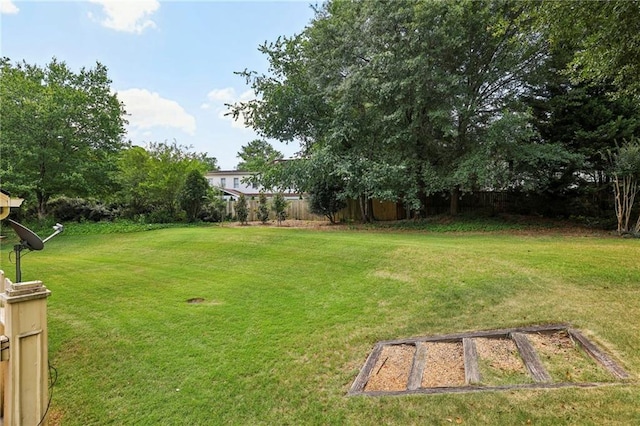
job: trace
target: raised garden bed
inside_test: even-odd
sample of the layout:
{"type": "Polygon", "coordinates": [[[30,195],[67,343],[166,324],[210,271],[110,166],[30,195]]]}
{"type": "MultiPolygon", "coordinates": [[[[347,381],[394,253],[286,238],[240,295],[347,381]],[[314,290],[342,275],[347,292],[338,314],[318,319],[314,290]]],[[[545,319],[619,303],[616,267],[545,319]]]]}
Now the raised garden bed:
{"type": "Polygon", "coordinates": [[[525,388],[553,388],[571,386],[589,387],[618,383],[629,378],[628,373],[618,365],[615,361],[577,330],[565,324],[470,332],[450,335],[422,337],[379,342],[374,347],[351,387],[349,395],[396,395],[418,393],[472,392],[479,391],[525,388]]]}

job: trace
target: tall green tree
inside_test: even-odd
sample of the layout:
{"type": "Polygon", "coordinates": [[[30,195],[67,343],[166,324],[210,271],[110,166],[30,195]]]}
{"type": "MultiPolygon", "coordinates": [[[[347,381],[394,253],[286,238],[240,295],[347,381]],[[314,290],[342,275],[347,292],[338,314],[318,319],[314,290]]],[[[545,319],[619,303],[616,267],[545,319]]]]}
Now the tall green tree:
{"type": "Polygon", "coordinates": [[[412,9],[396,10],[391,29],[384,19],[385,10],[379,10],[378,21],[387,42],[394,41],[394,60],[387,59],[384,53],[378,55],[386,73],[379,103],[385,108],[385,133],[394,143],[394,149],[401,153],[406,167],[415,178],[412,192],[418,197],[443,190],[450,191],[450,212],[455,215],[460,192],[483,188],[499,188],[505,183],[492,178],[497,175],[494,167],[510,163],[512,154],[519,151],[509,148],[509,143],[527,144],[529,139],[520,132],[522,121],[513,119],[527,113],[518,96],[528,91],[527,78],[539,68],[544,58],[544,41],[534,33],[527,33],[525,8],[519,3],[506,1],[457,1],[453,2],[417,2],[412,9]],[[506,127],[512,127],[506,134],[517,132],[519,136],[510,141],[496,138],[505,134],[506,127]],[[500,154],[500,163],[495,165],[496,154],[500,154]]]}
{"type": "Polygon", "coordinates": [[[183,188],[178,197],[179,199],[180,206],[186,213],[187,222],[195,222],[207,200],[207,196],[211,190],[209,183],[200,170],[196,169],[192,169],[187,176],[183,188]]]}
{"type": "Polygon", "coordinates": [[[539,76],[542,80],[525,100],[531,108],[533,118],[532,123],[538,131],[540,140],[548,142],[558,143],[577,156],[575,161],[559,174],[558,187],[563,188],[580,185],[585,181],[596,183],[600,185],[605,184],[608,166],[601,154],[615,147],[617,142],[640,135],[640,104],[627,94],[622,93],[614,98],[609,95],[614,86],[591,81],[573,82],[565,71],[577,48],[567,41],[563,46],[556,46],[552,48],[544,70],[539,76]]]}
{"type": "MultiPolygon", "coordinates": [[[[243,73],[260,98],[233,106],[232,112],[238,116],[242,113],[248,123],[266,137],[302,141],[307,155],[318,155],[313,146],[324,146],[336,157],[335,170],[345,182],[345,193],[361,202],[363,218],[368,218],[367,207],[373,198],[403,200],[410,210],[424,210],[427,195],[442,191],[451,191],[451,213],[457,213],[457,201],[461,191],[504,184],[489,178],[498,174],[486,169],[499,149],[501,161],[497,166],[505,168],[519,151],[510,147],[508,141],[490,139],[506,133],[502,130],[508,125],[522,125],[522,120],[512,119],[528,115],[519,97],[528,90],[527,77],[538,69],[545,59],[546,50],[540,34],[529,30],[526,4],[513,1],[356,1],[333,0],[319,8],[314,19],[302,34],[260,47],[271,63],[270,75],[243,73]]],[[[539,145],[529,151],[528,163],[542,164],[560,148],[539,145]]],[[[514,142],[530,144],[535,141],[523,130],[514,142]]]]}
{"type": "Polygon", "coordinates": [[[534,139],[545,145],[561,145],[566,153],[570,153],[565,163],[551,162],[542,165],[543,179],[537,189],[548,202],[544,203],[547,212],[554,215],[601,216],[610,208],[610,179],[609,166],[602,153],[614,149],[619,141],[640,135],[640,104],[628,93],[618,92],[617,96],[610,96],[617,88],[609,82],[574,79],[567,71],[580,45],[578,41],[567,38],[560,40],[556,34],[547,35],[555,40],[551,44],[543,67],[531,80],[533,90],[524,98],[532,113],[531,123],[539,133],[534,139]]]}
{"type": "Polygon", "coordinates": [[[568,40],[575,44],[577,48],[566,69],[574,79],[584,82],[595,82],[606,85],[614,84],[613,92],[640,96],[640,25],[640,1],[636,0],[589,1],[579,2],[546,0],[536,3],[542,31],[549,32],[552,42],[560,44],[568,40]]]}
{"type": "Polygon", "coordinates": [[[213,157],[205,156],[204,161],[207,167],[208,171],[217,171],[220,169],[217,158],[213,157]]]}
{"type": "Polygon", "coordinates": [[[98,62],[93,69],[82,68],[78,73],[71,71],[66,64],[54,58],[50,63],[43,67],[24,62],[12,64],[7,57],[0,60],[0,115],[2,119],[2,127],[0,131],[0,179],[4,188],[16,195],[25,198],[30,205],[34,207],[39,217],[45,217],[47,201],[55,196],[103,197],[113,192],[117,155],[121,149],[127,145],[124,140],[125,110],[111,89],[106,67],[98,62]]]}
{"type": "Polygon", "coordinates": [[[237,166],[237,170],[256,172],[262,172],[267,166],[275,161],[283,158],[283,154],[274,148],[271,144],[264,140],[260,139],[256,139],[243,146],[236,156],[241,160],[237,166]]]}

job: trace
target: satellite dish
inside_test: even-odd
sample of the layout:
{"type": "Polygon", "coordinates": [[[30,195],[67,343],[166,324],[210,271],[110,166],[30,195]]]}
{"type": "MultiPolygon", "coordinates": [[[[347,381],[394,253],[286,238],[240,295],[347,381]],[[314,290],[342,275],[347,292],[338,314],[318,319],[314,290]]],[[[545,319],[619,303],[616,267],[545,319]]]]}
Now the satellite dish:
{"type": "Polygon", "coordinates": [[[40,237],[35,233],[17,222],[10,219],[8,221],[10,225],[18,235],[20,237],[22,245],[30,250],[34,250],[38,251],[44,249],[44,243],[40,237]]]}
{"type": "Polygon", "coordinates": [[[13,246],[16,256],[16,281],[17,283],[21,282],[21,251],[25,249],[38,251],[44,249],[44,243],[64,231],[64,226],[58,223],[53,228],[55,232],[43,241],[37,234],[15,221],[9,219],[8,221],[10,225],[14,230],[20,239],[20,243],[13,246]]]}

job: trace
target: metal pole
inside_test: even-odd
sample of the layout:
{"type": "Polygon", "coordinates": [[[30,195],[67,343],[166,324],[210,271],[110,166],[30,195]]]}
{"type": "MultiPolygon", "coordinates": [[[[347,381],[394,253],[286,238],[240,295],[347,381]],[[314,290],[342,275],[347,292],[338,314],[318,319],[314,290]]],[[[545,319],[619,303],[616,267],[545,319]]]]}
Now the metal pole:
{"type": "Polygon", "coordinates": [[[14,244],[14,249],[16,256],[16,283],[20,283],[21,281],[21,263],[20,265],[21,252],[23,248],[22,244],[16,244],[15,246],[14,244]]]}

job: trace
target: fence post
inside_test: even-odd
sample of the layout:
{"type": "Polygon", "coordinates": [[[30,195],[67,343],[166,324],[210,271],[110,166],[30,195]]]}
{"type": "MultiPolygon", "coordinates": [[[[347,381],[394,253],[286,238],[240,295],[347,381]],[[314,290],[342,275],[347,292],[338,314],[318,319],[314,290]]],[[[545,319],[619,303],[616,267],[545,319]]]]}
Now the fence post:
{"type": "MultiPolygon", "coordinates": [[[[39,281],[12,283],[6,278],[4,282],[5,290],[0,295],[0,303],[4,305],[4,334],[8,339],[9,345],[4,388],[4,426],[27,426],[46,425],[45,416],[48,404],[48,341],[47,318],[47,297],[52,293],[39,281]]],[[[7,358],[4,350],[2,360],[7,358]]]]}

